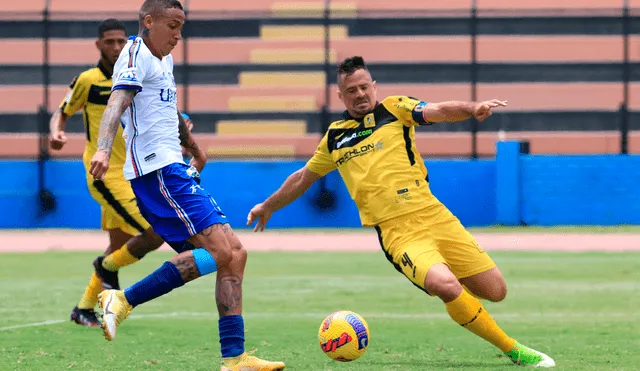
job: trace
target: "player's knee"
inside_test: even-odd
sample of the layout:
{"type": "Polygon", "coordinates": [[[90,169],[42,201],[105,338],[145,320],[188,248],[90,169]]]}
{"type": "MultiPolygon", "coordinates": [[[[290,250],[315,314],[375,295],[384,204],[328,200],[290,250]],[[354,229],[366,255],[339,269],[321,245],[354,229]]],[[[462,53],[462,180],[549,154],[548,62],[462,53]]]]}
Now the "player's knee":
{"type": "Polygon", "coordinates": [[[437,296],[446,302],[456,299],[459,296],[463,289],[461,285],[455,276],[449,272],[449,274],[442,274],[432,277],[427,277],[425,284],[426,290],[431,294],[437,296]]]}
{"type": "Polygon", "coordinates": [[[145,240],[145,244],[151,249],[156,249],[160,247],[164,242],[164,240],[156,233],[152,229],[148,229],[143,233],[145,240]]]}
{"type": "Polygon", "coordinates": [[[505,299],[507,294],[507,287],[505,282],[503,280],[503,282],[493,285],[493,286],[489,291],[485,297],[485,299],[494,302],[499,302],[505,299]]]}
{"type": "Polygon", "coordinates": [[[233,254],[233,260],[236,261],[244,266],[246,263],[248,257],[248,253],[247,251],[242,244],[238,241],[237,243],[232,246],[233,254]]]}
{"type": "Polygon", "coordinates": [[[139,259],[143,258],[146,254],[155,250],[159,248],[164,242],[164,240],[150,228],[139,235],[130,240],[128,244],[130,253],[139,259]]]}
{"type": "Polygon", "coordinates": [[[233,259],[233,252],[230,245],[226,244],[225,245],[213,246],[204,246],[205,249],[211,253],[215,260],[218,267],[225,267],[231,263],[233,259]]]}

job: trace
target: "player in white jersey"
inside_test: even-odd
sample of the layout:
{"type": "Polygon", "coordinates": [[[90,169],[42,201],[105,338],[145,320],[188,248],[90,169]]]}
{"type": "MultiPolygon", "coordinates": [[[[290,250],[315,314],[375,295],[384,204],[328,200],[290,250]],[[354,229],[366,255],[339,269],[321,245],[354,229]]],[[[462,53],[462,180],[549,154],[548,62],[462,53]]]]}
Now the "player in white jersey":
{"type": "Polygon", "coordinates": [[[124,290],[105,290],[100,295],[100,305],[103,309],[103,327],[106,340],[113,340],[118,325],[127,318],[133,308],[160,296],[197,278],[216,271],[216,301],[220,317],[219,326],[223,371],[256,370],[282,370],[286,366],[281,362],[269,362],[247,354],[244,348],[244,323],[242,315],[242,283],[247,253],[229,225],[226,217],[213,199],[200,184],[199,174],[206,162],[206,155],[194,140],[177,108],[177,92],[173,72],[173,61],[170,53],[179,41],[185,17],[182,6],[178,0],[146,0],[140,8],[140,35],[129,39],[114,68],[113,91],[102,119],[97,151],[92,160],[90,172],[97,179],[101,179],[108,168],[112,143],[120,123],[124,126],[123,136],[127,146],[127,155],[124,170],[126,178],[130,181],[141,211],[156,233],[168,242],[187,241],[198,248],[180,252],[151,274],[124,290]],[[189,166],[183,162],[181,144],[193,157],[189,166]]]}

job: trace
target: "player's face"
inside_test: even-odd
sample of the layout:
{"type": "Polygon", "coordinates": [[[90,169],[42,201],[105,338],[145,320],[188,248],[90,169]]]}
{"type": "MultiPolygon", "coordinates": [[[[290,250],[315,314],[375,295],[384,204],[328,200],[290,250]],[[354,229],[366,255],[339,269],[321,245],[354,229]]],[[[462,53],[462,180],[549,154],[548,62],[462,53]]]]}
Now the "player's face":
{"type": "Polygon", "coordinates": [[[359,69],[349,76],[341,75],[338,94],[350,115],[355,118],[360,118],[371,112],[375,106],[377,101],[376,84],[367,70],[359,69]]]}
{"type": "Polygon", "coordinates": [[[153,48],[163,56],[169,55],[171,52],[182,38],[181,32],[185,21],[185,12],[177,8],[171,8],[169,9],[164,9],[160,15],[155,19],[151,19],[147,27],[149,30],[149,39],[153,46],[153,48]]]}
{"type": "Polygon", "coordinates": [[[110,30],[105,32],[101,38],[96,41],[96,46],[100,51],[102,59],[112,65],[115,64],[122,50],[126,44],[127,40],[124,30],[110,30]]]}

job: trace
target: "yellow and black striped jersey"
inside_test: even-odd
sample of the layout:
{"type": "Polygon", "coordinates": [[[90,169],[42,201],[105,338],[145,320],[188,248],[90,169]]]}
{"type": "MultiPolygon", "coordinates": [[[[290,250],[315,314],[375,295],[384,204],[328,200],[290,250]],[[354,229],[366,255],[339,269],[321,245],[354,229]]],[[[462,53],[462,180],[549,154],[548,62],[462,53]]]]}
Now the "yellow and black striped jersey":
{"type": "MultiPolygon", "coordinates": [[[[83,109],[83,115],[87,141],[85,147],[83,158],[86,167],[97,150],[97,145],[100,123],[111,93],[112,82],[111,73],[100,63],[95,67],[87,70],[75,77],[70,85],[70,90],[60,106],[65,115],[70,116],[83,109]]],[[[109,171],[118,173],[113,175],[123,176],[123,168],[126,156],[126,149],[120,126],[114,140],[109,171]]]]}
{"type": "Polygon", "coordinates": [[[429,188],[427,170],[421,157],[415,146],[415,126],[429,124],[423,119],[422,112],[427,102],[405,96],[391,96],[378,103],[372,112],[361,119],[354,119],[345,111],[344,119],[332,123],[318,146],[314,155],[307,163],[309,170],[322,176],[337,168],[351,196],[359,209],[361,221],[364,226],[374,226],[386,220],[427,207],[437,202],[429,188]]]}

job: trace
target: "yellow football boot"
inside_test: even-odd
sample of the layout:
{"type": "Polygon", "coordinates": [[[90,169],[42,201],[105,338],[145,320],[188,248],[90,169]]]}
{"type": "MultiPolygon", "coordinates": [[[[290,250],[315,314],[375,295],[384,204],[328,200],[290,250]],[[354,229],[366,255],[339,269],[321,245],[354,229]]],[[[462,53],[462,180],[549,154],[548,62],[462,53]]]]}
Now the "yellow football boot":
{"type": "Polygon", "coordinates": [[[98,296],[99,300],[99,304],[103,311],[102,326],[105,339],[111,341],[115,338],[117,326],[128,317],[133,308],[128,302],[122,290],[103,290],[98,296]]]}
{"type": "Polygon", "coordinates": [[[246,352],[236,357],[228,358],[223,358],[223,366],[221,367],[221,371],[277,371],[284,370],[285,366],[284,362],[273,362],[264,360],[251,355],[246,352]]]}

